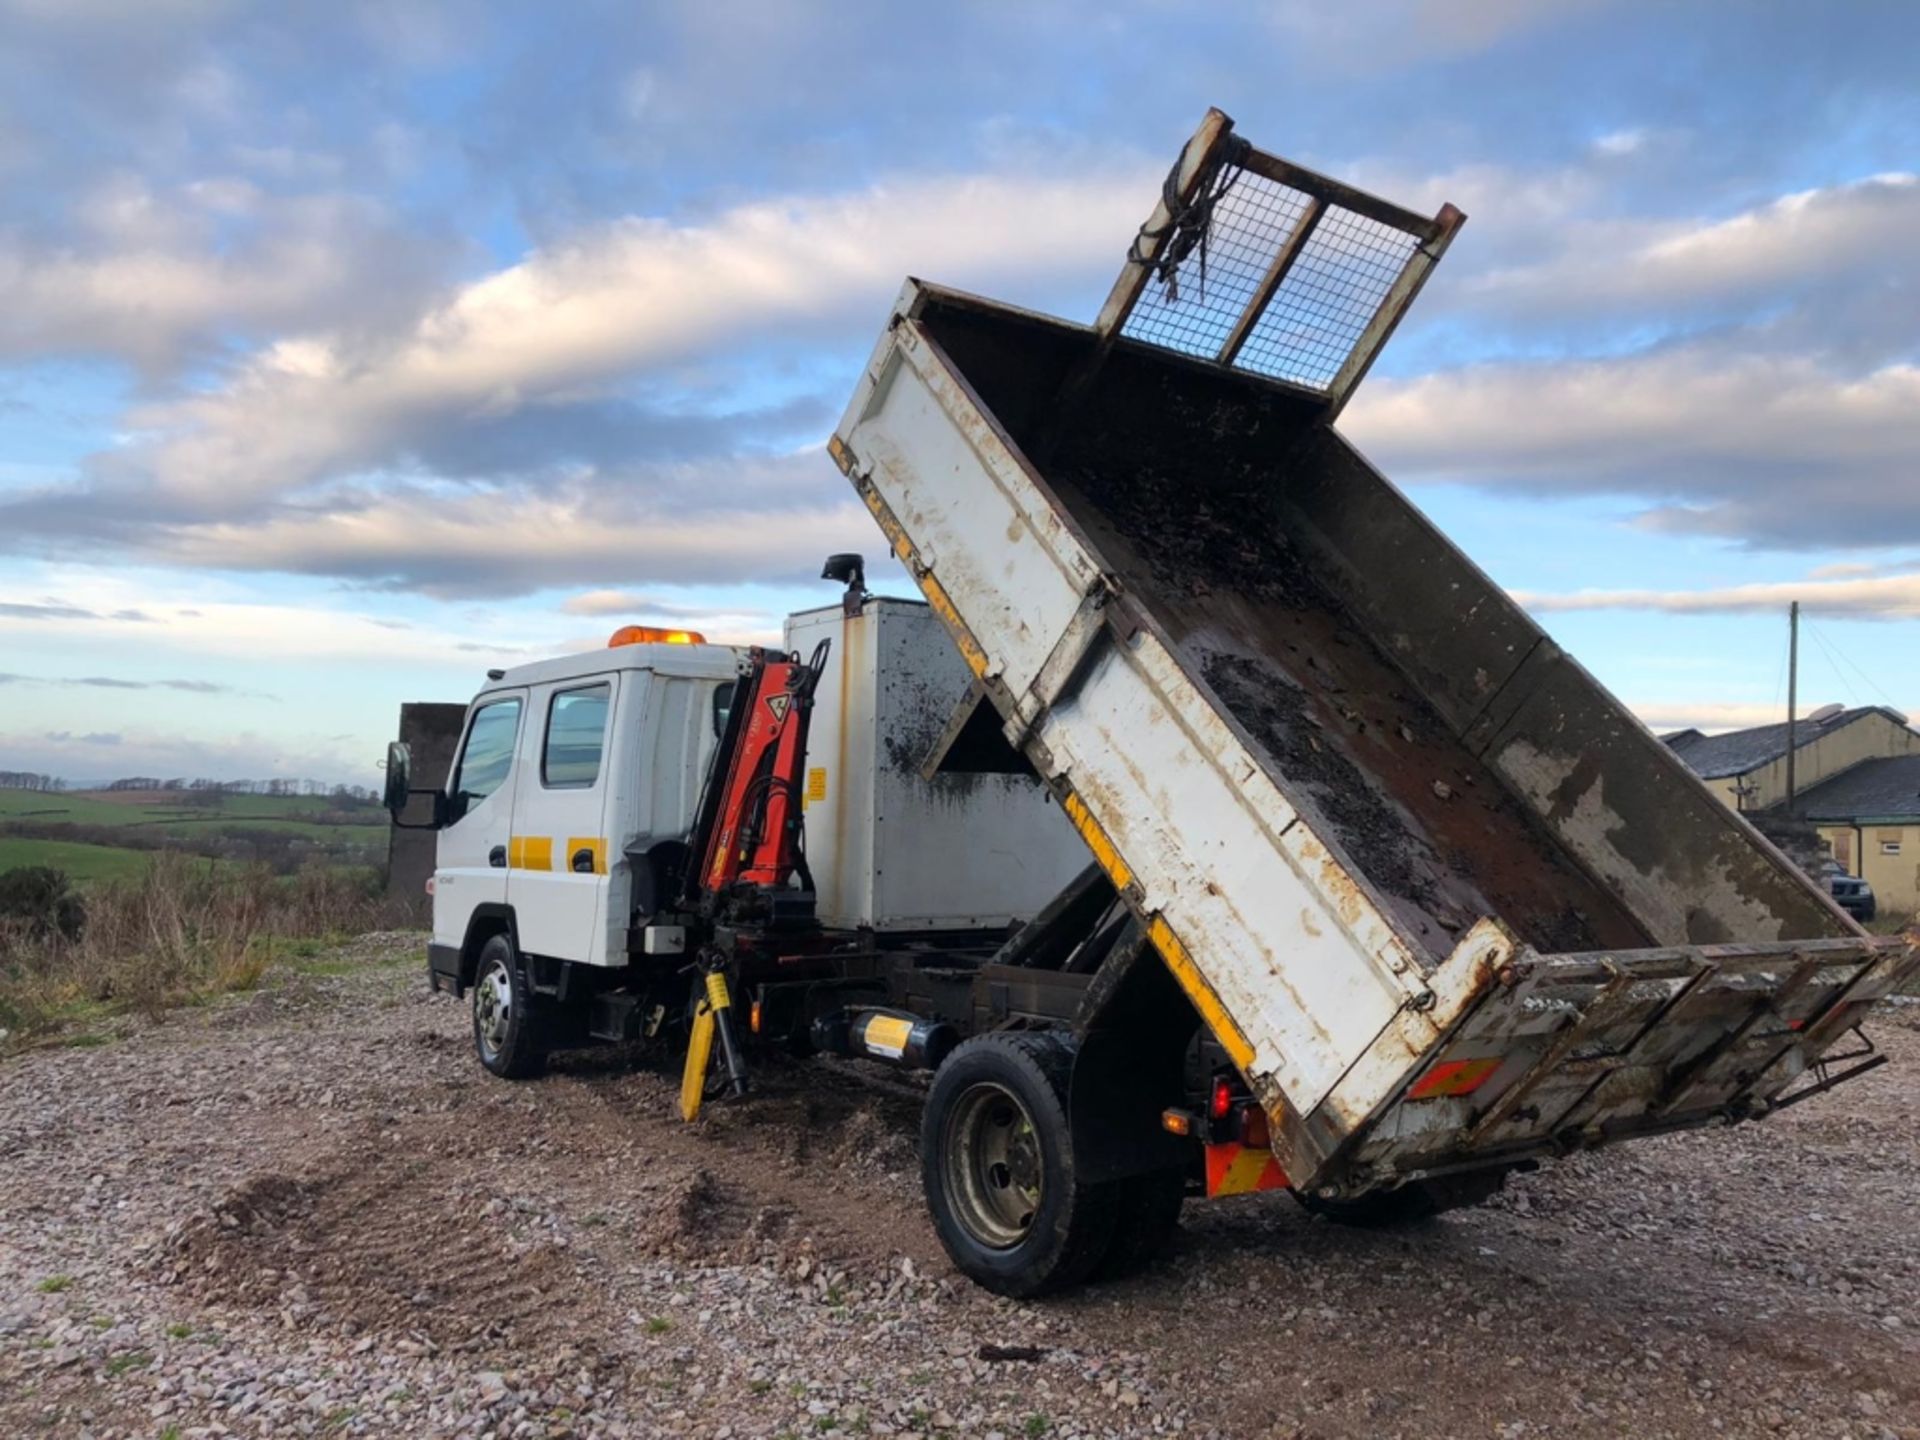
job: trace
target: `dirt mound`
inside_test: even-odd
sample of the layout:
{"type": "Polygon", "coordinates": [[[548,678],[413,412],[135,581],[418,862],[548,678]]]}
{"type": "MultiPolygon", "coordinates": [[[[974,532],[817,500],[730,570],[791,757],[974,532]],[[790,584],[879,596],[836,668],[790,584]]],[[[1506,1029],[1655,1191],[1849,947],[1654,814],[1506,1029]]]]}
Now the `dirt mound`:
{"type": "Polygon", "coordinates": [[[307,1205],[310,1193],[308,1185],[290,1176],[268,1173],[249,1178],[231,1189],[206,1210],[188,1217],[169,1231],[156,1250],[151,1266],[164,1280],[174,1281],[191,1272],[212,1274],[222,1268],[222,1258],[239,1238],[272,1235],[307,1205]]]}

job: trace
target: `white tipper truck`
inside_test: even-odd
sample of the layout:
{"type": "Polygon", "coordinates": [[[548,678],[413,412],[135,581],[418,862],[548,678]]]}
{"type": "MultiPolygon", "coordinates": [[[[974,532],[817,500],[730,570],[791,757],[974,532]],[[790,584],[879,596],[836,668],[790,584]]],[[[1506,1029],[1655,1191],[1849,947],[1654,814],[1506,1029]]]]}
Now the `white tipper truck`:
{"type": "MultiPolygon", "coordinates": [[[[1426,218],[1249,146],[1216,110],[1184,148],[1096,324],[1086,328],[909,280],[829,446],[927,603],[870,598],[857,556],[830,559],[842,604],[791,618],[783,651],[743,650],[638,630],[607,650],[497,673],[475,701],[449,788],[430,797],[440,842],[430,963],[436,986],[473,995],[476,1047],[490,1070],[528,1075],[552,1047],[618,1038],[685,1047],[683,1109],[747,1086],[756,1047],[832,1052],[927,1071],[922,1177],[935,1228],[960,1270],[999,1292],[1023,1296],[1134,1268],[1160,1249],[1186,1197],[1282,1187],[1329,1218],[1382,1223],[1481,1199],[1515,1168],[1635,1136],[1758,1119],[1880,1064],[1859,1023],[1917,964],[1910,944],[1867,934],[1576,665],[1343,439],[1332,424],[1465,217],[1448,206],[1426,218]]],[[[407,807],[406,753],[390,755],[389,804],[407,807]]]]}

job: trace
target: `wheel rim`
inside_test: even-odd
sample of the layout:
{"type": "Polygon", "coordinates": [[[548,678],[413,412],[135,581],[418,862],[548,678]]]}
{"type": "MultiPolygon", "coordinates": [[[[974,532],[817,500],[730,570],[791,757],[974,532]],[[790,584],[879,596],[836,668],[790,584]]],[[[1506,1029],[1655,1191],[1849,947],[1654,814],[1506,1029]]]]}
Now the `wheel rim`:
{"type": "Polygon", "coordinates": [[[949,1117],[945,1144],[947,1189],[957,1220],[977,1242],[991,1249],[1009,1249],[1023,1241],[1030,1231],[1044,1194],[1044,1160],[1038,1134],[1031,1116],[1017,1096],[997,1083],[981,1082],[962,1093],[949,1117]]]}
{"type": "Polygon", "coordinates": [[[511,980],[505,964],[497,958],[488,962],[475,986],[475,1018],[476,1036],[483,1054],[488,1060],[497,1057],[505,1045],[512,1012],[511,980]]]}

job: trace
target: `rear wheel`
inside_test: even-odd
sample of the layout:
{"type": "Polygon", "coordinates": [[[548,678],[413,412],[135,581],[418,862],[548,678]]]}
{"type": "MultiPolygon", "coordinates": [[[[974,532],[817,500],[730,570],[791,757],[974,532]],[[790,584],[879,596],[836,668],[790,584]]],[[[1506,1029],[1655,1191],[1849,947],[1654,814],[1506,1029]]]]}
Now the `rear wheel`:
{"type": "Polygon", "coordinates": [[[473,992],[473,1032],[476,1052],[484,1068],[504,1079],[530,1078],[543,1071],[548,1053],[540,1014],[509,936],[498,933],[487,940],[478,957],[473,992]]]}
{"type": "Polygon", "coordinates": [[[1082,1183],[1076,1171],[1066,1103],[1075,1050],[1065,1037],[1046,1032],[1002,1032],[975,1037],[958,1047],[939,1069],[928,1095],[922,1129],[923,1186],[939,1238],[957,1267],[981,1286],[1003,1295],[1026,1297],[1073,1285],[1086,1278],[1110,1248],[1119,1216],[1117,1186],[1082,1183]]]}
{"type": "Polygon", "coordinates": [[[1500,1168],[1410,1182],[1395,1189],[1376,1191],[1351,1199],[1328,1199],[1296,1191],[1295,1198],[1309,1213],[1339,1223],[1364,1228],[1387,1228],[1416,1223],[1448,1210],[1478,1205],[1503,1187],[1508,1171],[1500,1168]]]}

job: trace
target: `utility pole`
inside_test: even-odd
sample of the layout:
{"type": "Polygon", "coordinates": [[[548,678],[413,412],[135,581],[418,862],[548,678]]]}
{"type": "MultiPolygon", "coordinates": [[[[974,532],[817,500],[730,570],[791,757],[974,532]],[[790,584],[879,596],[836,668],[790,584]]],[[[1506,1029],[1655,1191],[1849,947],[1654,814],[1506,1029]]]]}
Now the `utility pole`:
{"type": "Polygon", "coordinates": [[[1796,813],[1796,762],[1795,758],[1797,699],[1797,644],[1799,613],[1799,602],[1790,602],[1790,643],[1788,677],[1788,700],[1786,770],[1786,811],[1790,818],[1796,813]]]}

